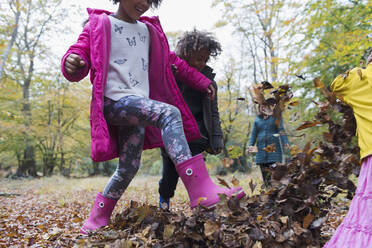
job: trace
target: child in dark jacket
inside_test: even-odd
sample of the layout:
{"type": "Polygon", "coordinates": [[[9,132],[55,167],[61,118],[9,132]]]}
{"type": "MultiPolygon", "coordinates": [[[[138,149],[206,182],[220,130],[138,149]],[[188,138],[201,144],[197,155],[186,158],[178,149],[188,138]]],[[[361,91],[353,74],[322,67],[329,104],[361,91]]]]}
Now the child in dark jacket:
{"type": "MultiPolygon", "coordinates": [[[[177,82],[181,92],[197,123],[202,138],[188,142],[192,155],[196,155],[206,151],[212,154],[216,154],[220,153],[223,147],[222,134],[218,109],[217,98],[217,93],[213,100],[208,99],[203,92],[198,91],[178,80],[177,82]]],[[[210,57],[217,57],[221,52],[221,45],[210,33],[194,30],[184,34],[177,43],[176,49],[176,53],[179,57],[187,62],[190,66],[195,68],[205,76],[211,80],[216,92],[217,92],[217,83],[214,81],[215,75],[212,68],[206,65],[210,57]]],[[[162,177],[159,183],[159,193],[160,195],[159,208],[168,208],[170,200],[174,195],[178,180],[178,175],[174,164],[165,149],[161,149],[161,153],[163,162],[163,168],[162,177]]],[[[244,196],[244,192],[242,191],[236,195],[239,199],[244,196]]],[[[175,71],[177,78],[177,68],[175,71]]]]}

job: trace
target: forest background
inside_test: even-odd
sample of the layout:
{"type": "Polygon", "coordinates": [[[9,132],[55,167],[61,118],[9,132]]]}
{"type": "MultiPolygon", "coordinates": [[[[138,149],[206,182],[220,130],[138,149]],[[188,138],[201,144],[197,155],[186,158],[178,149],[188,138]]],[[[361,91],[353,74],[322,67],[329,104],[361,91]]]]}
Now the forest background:
{"type": "MultiPolygon", "coordinates": [[[[284,112],[284,124],[291,143],[301,148],[309,141],[318,141],[322,139],[323,127],[315,127],[302,131],[295,131],[304,121],[311,120],[318,109],[316,104],[321,98],[320,92],[313,85],[313,78],[318,77],[328,85],[338,75],[355,66],[362,66],[372,46],[372,0],[318,0],[300,1],[292,0],[252,0],[248,1],[234,0],[213,0],[212,8],[218,9],[223,17],[216,23],[213,32],[217,33],[227,26],[233,30],[231,37],[235,46],[225,47],[223,56],[212,62],[217,72],[219,107],[225,147],[219,156],[208,155],[207,160],[208,167],[215,172],[221,174],[238,170],[248,172],[254,161],[254,156],[245,154],[253,120],[258,112],[252,100],[251,90],[254,85],[267,80],[275,86],[287,84],[292,88],[297,104],[284,112]]],[[[66,25],[68,19],[75,15],[82,15],[79,9],[73,10],[63,7],[63,0],[0,0],[0,176],[24,177],[50,176],[56,174],[67,176],[110,175],[116,166],[116,160],[95,164],[90,158],[90,142],[89,109],[91,86],[88,77],[78,83],[71,83],[65,80],[60,72],[60,61],[62,54],[55,54],[51,52],[64,35],[82,29],[66,25]]],[[[140,173],[159,174],[161,170],[161,161],[159,149],[144,151],[140,173]]],[[[178,37],[184,30],[167,33],[170,45],[174,47],[178,37]]]]}

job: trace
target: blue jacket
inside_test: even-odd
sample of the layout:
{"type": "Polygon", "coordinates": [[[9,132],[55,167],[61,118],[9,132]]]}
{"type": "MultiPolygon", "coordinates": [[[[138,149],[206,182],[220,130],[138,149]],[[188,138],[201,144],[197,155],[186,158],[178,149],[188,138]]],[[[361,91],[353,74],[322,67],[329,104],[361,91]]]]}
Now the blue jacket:
{"type": "Polygon", "coordinates": [[[268,163],[281,162],[282,160],[282,153],[284,150],[284,145],[288,144],[288,140],[283,128],[283,124],[281,120],[281,122],[279,130],[275,124],[275,117],[270,116],[266,119],[258,115],[255,119],[250,139],[248,146],[252,146],[256,144],[258,151],[256,155],[256,164],[264,163],[268,163]],[[276,148],[276,152],[267,152],[263,150],[266,146],[275,144],[276,148]],[[279,133],[282,143],[282,147],[278,137],[272,136],[279,133]]]}

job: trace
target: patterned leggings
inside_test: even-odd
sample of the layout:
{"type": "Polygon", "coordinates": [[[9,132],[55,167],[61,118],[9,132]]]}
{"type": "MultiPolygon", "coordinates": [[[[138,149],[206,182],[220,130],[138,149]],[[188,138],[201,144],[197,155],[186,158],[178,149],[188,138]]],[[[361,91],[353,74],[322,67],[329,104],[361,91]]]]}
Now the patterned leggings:
{"type": "Polygon", "coordinates": [[[103,192],[103,196],[114,199],[119,199],[124,192],[139,169],[144,140],[145,127],[150,125],[155,126],[160,128],[164,145],[166,150],[174,164],[178,164],[192,157],[191,153],[184,134],[183,126],[180,111],[175,107],[165,103],[138,96],[130,95],[132,96],[126,96],[117,101],[105,98],[104,103],[104,113],[106,121],[110,124],[118,127],[119,163],[116,170],[110,179],[103,192]]]}

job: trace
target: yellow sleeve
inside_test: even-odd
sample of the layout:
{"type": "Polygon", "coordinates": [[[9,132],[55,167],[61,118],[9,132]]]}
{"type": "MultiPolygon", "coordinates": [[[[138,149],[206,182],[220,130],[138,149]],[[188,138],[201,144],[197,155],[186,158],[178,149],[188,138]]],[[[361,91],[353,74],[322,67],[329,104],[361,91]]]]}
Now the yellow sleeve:
{"type": "Polygon", "coordinates": [[[343,90],[344,89],[345,89],[347,85],[344,83],[345,81],[343,77],[343,75],[338,75],[331,84],[331,86],[330,87],[333,92],[341,93],[343,90]]]}
{"type": "Polygon", "coordinates": [[[346,71],[345,74],[342,74],[336,77],[333,82],[332,82],[330,87],[332,91],[340,94],[345,97],[349,92],[353,84],[354,83],[360,81],[360,77],[358,73],[358,70],[360,70],[360,68],[354,68],[347,73],[346,71]]]}

